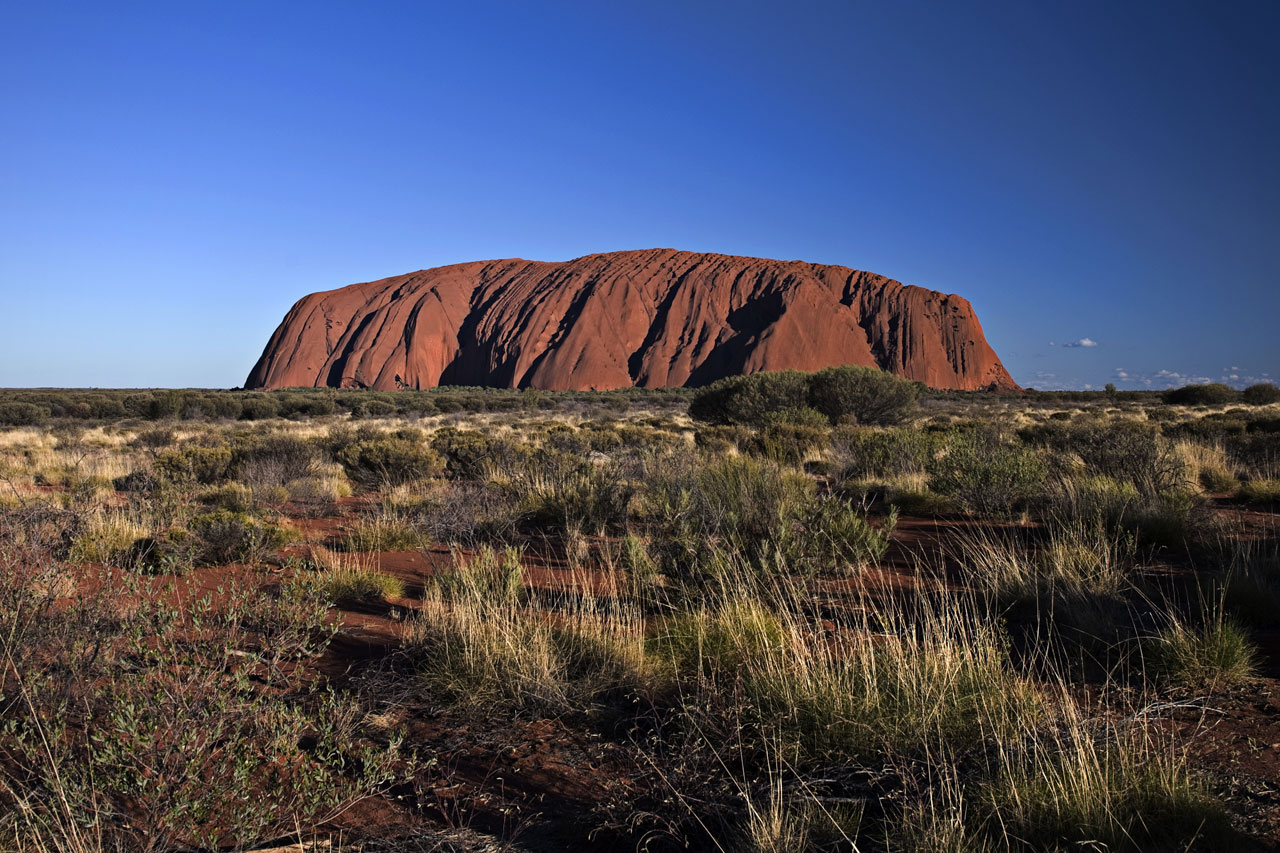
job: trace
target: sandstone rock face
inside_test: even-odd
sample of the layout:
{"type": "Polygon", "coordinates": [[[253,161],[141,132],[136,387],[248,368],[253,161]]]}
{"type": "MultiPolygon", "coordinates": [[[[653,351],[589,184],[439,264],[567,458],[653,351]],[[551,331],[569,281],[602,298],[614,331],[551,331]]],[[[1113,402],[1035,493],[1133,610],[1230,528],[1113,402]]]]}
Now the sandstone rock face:
{"type": "Polygon", "coordinates": [[[317,387],[425,388],[442,384],[586,390],[703,385],[726,376],[765,370],[815,370],[841,364],[875,366],[941,389],[1018,388],[985,339],[979,322],[967,300],[839,266],[655,249],[597,254],[558,264],[511,259],[451,265],[308,295],[295,304],[271,338],[245,384],[248,388],[317,387]]]}

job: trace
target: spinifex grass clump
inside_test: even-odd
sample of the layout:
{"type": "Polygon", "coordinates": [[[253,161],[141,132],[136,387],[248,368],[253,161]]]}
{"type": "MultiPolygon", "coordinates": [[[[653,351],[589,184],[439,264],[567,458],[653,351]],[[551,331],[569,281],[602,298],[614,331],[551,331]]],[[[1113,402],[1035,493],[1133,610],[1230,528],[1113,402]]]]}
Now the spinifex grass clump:
{"type": "Polygon", "coordinates": [[[829,638],[801,618],[749,598],[727,601],[665,621],[655,628],[649,652],[672,673],[684,714],[718,743],[739,743],[748,753],[759,754],[767,742],[796,768],[883,760],[888,756],[921,755],[939,742],[959,751],[1022,728],[1043,714],[1043,705],[1033,687],[1012,670],[999,629],[977,616],[977,610],[954,603],[875,608],[865,623],[829,638]]]}
{"type": "Polygon", "coordinates": [[[727,558],[741,570],[757,573],[845,574],[878,560],[887,549],[894,518],[878,528],[870,524],[863,513],[838,496],[819,494],[811,478],[775,462],[744,456],[712,458],[675,456],[652,464],[643,481],[645,512],[651,517],[659,532],[657,549],[676,573],[699,578],[715,571],[717,564],[727,558]]]}
{"type": "Polygon", "coordinates": [[[416,529],[408,513],[385,505],[377,511],[361,518],[342,540],[343,550],[355,552],[403,551],[417,550],[427,544],[427,537],[416,529]]]}
{"type": "Polygon", "coordinates": [[[980,528],[960,536],[957,558],[975,581],[1003,603],[1048,602],[1055,601],[1078,602],[1093,598],[1117,596],[1130,586],[1125,572],[1134,558],[1136,545],[1132,537],[1107,527],[1101,520],[1086,522],[1074,519],[1051,522],[1046,540],[1038,544],[1025,541],[1025,536],[1015,531],[980,528]]]}
{"type": "Polygon", "coordinates": [[[1245,682],[1254,675],[1257,661],[1257,651],[1244,629],[1233,619],[1224,613],[1221,601],[1202,602],[1195,619],[1187,620],[1175,613],[1168,614],[1165,625],[1144,643],[1147,673],[1158,681],[1195,690],[1217,691],[1245,682]]]}
{"type": "Polygon", "coordinates": [[[294,586],[315,591],[326,601],[335,604],[353,604],[361,602],[380,601],[403,597],[405,593],[404,583],[399,578],[381,571],[377,556],[373,554],[352,553],[348,554],[329,552],[323,549],[315,549],[316,564],[314,571],[299,575],[293,579],[294,586]]]}
{"type": "Polygon", "coordinates": [[[519,553],[510,548],[501,558],[489,550],[467,562],[457,560],[453,572],[435,580],[405,634],[405,649],[414,666],[416,681],[425,699],[446,704],[544,714],[590,711],[599,704],[642,689],[650,678],[639,614],[605,604],[586,594],[556,613],[544,613],[521,603],[523,586],[519,578],[519,553]]]}
{"type": "Polygon", "coordinates": [[[976,786],[970,811],[972,837],[999,850],[1103,849],[1113,851],[1171,851],[1228,849],[1232,835],[1221,805],[1191,777],[1175,746],[1155,729],[1139,726],[1092,726],[1068,706],[1065,721],[1057,728],[1001,750],[985,781],[976,786]]]}

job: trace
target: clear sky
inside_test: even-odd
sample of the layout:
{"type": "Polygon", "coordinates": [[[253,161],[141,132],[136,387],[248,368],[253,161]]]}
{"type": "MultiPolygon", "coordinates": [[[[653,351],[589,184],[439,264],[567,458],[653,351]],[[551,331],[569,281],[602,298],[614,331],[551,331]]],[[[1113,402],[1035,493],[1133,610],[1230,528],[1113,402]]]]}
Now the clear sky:
{"type": "Polygon", "coordinates": [[[8,3],[0,32],[0,386],[238,386],[287,308],[305,293],[453,262],[501,257],[560,260],[608,250],[664,247],[843,264],[970,298],[994,347],[1019,382],[1037,387],[1153,387],[1234,376],[1233,384],[1280,376],[1280,3],[1263,2],[750,2],[64,3],[8,3]]]}

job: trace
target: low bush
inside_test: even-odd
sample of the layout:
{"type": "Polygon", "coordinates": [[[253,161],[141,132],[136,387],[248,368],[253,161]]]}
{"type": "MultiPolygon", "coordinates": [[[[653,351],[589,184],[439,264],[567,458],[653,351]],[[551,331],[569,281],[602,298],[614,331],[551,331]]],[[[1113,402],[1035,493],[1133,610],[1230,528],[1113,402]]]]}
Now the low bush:
{"type": "Polygon", "coordinates": [[[965,511],[983,515],[1006,516],[1026,508],[1042,494],[1047,474],[1045,464],[1034,451],[1021,445],[1005,442],[989,431],[969,429],[952,436],[942,454],[928,464],[930,489],[954,500],[965,511]]]}
{"type": "Polygon", "coordinates": [[[394,486],[440,475],[444,468],[444,462],[416,431],[409,430],[401,433],[357,439],[341,447],[334,456],[351,480],[369,487],[394,486]]]}
{"type": "Polygon", "coordinates": [[[30,426],[40,424],[47,420],[50,414],[49,410],[32,403],[18,402],[0,402],[0,425],[13,426],[30,426]]]}
{"type": "Polygon", "coordinates": [[[625,523],[633,489],[618,463],[606,458],[593,458],[569,452],[550,449],[539,449],[494,472],[493,482],[509,492],[520,508],[525,523],[535,528],[576,529],[595,531],[618,528],[625,523]]]}
{"type": "Polygon", "coordinates": [[[490,466],[507,467],[514,464],[530,452],[527,446],[504,438],[492,436],[478,431],[445,427],[432,434],[431,447],[443,457],[448,476],[452,479],[466,479],[475,480],[485,477],[490,466]]]}
{"type": "Polygon", "coordinates": [[[1258,406],[1280,403],[1280,389],[1274,383],[1259,383],[1246,387],[1241,393],[1241,400],[1246,404],[1258,406]]]}
{"type": "Polygon", "coordinates": [[[831,423],[850,422],[865,425],[892,425],[901,423],[913,415],[923,386],[878,368],[848,365],[823,369],[810,377],[808,385],[808,401],[810,406],[827,416],[831,423]]]}
{"type": "Polygon", "coordinates": [[[795,545],[799,518],[809,504],[815,486],[809,478],[771,462],[748,457],[724,457],[715,459],[675,456],[649,468],[641,479],[646,510],[662,534],[657,538],[657,549],[677,572],[698,572],[707,568],[718,550],[739,555],[756,568],[775,563],[777,555],[789,552],[795,545]]]}
{"type": "Polygon", "coordinates": [[[719,380],[695,392],[689,406],[689,414],[695,420],[719,424],[740,424],[763,425],[771,413],[787,410],[798,410],[809,406],[809,374],[799,371],[776,371],[734,376],[719,380]]]}
{"type": "Polygon", "coordinates": [[[871,425],[898,424],[912,415],[920,392],[920,385],[877,368],[850,365],[828,368],[811,374],[798,371],[762,372],[722,379],[696,392],[689,408],[690,416],[696,420],[713,423],[763,425],[771,418],[793,422],[808,417],[804,412],[816,410],[831,423],[846,421],[871,425]]]}
{"type": "Polygon", "coordinates": [[[239,483],[226,483],[221,485],[208,487],[202,490],[196,497],[201,503],[216,509],[226,510],[230,512],[243,514],[252,512],[254,508],[254,497],[253,492],[249,487],[239,483]]]}
{"type": "Polygon", "coordinates": [[[155,459],[155,471],[170,481],[179,484],[189,484],[212,485],[226,480],[230,474],[232,455],[231,449],[224,445],[205,445],[193,443],[186,443],[179,446],[160,450],[155,459]]]}
{"type": "Polygon", "coordinates": [[[303,439],[285,432],[258,437],[251,437],[236,443],[232,450],[232,468],[235,478],[256,489],[285,486],[289,482],[308,477],[314,472],[319,461],[318,447],[303,439]]]}
{"type": "Polygon", "coordinates": [[[893,478],[925,472],[944,445],[938,434],[907,428],[894,428],[882,429],[853,426],[836,428],[832,433],[831,448],[833,467],[840,478],[893,478]]]}
{"type": "Polygon", "coordinates": [[[829,432],[824,418],[819,425],[782,421],[771,421],[740,444],[740,450],[785,464],[798,465],[811,455],[821,450],[827,443],[829,432]]]}
{"type": "Polygon", "coordinates": [[[255,562],[286,543],[289,538],[287,531],[279,525],[263,521],[245,513],[222,509],[193,516],[188,526],[197,541],[197,555],[200,561],[208,565],[219,565],[246,562],[255,562]]]}
{"type": "Polygon", "coordinates": [[[1162,396],[1164,403],[1172,405],[1220,405],[1235,402],[1240,399],[1240,393],[1225,384],[1215,383],[1195,384],[1165,391],[1162,396]]]}

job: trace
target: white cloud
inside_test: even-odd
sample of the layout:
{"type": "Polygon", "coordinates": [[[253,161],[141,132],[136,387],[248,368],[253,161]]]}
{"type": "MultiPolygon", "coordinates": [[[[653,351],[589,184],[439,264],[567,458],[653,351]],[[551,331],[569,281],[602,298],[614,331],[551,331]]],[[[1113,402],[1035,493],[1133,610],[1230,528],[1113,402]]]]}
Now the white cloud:
{"type": "Polygon", "coordinates": [[[1099,344],[1095,341],[1087,337],[1083,337],[1078,340],[1066,343],[1062,346],[1070,348],[1089,348],[1098,346],[1099,344]]]}

